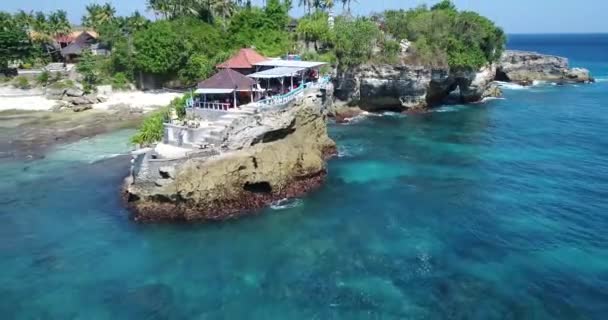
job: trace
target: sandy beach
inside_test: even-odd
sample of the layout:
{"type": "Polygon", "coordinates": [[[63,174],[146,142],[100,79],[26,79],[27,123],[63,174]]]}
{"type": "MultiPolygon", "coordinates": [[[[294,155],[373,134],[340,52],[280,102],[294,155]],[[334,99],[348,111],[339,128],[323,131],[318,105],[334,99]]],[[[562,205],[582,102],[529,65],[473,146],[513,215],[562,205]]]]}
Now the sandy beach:
{"type": "MultiPolygon", "coordinates": [[[[93,109],[106,110],[115,105],[128,105],[135,108],[141,108],[147,111],[163,106],[167,105],[175,98],[183,95],[179,93],[169,92],[157,92],[130,91],[126,92],[114,92],[106,96],[108,100],[105,102],[93,105],[93,109]]],[[[16,110],[43,111],[50,110],[58,101],[52,100],[46,98],[43,91],[38,89],[26,90],[17,89],[9,87],[0,87],[0,111],[11,110],[16,110]]]]}

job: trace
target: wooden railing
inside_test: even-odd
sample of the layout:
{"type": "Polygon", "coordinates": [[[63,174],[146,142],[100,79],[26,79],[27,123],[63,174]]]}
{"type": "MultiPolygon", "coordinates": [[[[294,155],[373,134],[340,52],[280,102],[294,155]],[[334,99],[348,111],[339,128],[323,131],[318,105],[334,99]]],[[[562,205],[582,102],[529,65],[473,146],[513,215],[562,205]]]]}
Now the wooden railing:
{"type": "Polygon", "coordinates": [[[197,108],[212,110],[218,110],[225,111],[229,110],[232,106],[232,104],[228,103],[208,102],[193,102],[192,106],[193,105],[196,109],[197,108]]]}

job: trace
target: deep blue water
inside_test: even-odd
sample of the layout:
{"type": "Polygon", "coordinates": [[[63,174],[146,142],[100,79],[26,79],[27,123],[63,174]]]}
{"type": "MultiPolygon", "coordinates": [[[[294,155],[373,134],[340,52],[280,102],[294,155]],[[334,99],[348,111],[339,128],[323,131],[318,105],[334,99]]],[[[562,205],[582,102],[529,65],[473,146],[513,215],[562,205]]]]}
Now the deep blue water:
{"type": "Polygon", "coordinates": [[[146,225],[131,223],[119,199],[119,186],[128,169],[128,158],[120,157],[99,161],[102,157],[126,151],[129,132],[118,132],[60,148],[41,161],[0,164],[0,314],[2,319],[607,319],[608,308],[608,36],[513,36],[509,47],[566,55],[575,66],[588,66],[599,80],[598,84],[505,89],[505,99],[467,106],[448,106],[426,114],[408,116],[386,115],[365,118],[348,125],[331,125],[330,132],[339,145],[341,156],[330,161],[327,185],[311,195],[242,220],[210,225],[146,225]]]}

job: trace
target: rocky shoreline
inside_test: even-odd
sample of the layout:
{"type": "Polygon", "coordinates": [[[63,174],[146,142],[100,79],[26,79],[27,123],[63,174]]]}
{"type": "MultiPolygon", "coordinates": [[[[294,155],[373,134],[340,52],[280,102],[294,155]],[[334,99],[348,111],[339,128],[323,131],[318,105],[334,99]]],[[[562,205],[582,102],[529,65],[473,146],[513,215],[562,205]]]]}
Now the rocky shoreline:
{"type": "Polygon", "coordinates": [[[8,110],[0,112],[0,133],[7,138],[0,140],[0,160],[30,160],[42,158],[49,149],[59,144],[71,143],[81,139],[121,129],[136,128],[143,118],[143,112],[138,109],[133,109],[124,107],[106,111],[96,110],[90,110],[86,112],[64,112],[8,110]]]}
{"type": "Polygon", "coordinates": [[[387,110],[409,112],[426,109],[453,99],[458,103],[469,103],[503,94],[495,81],[502,80],[529,86],[535,81],[547,81],[559,83],[583,83],[594,82],[587,69],[569,68],[567,59],[527,52],[507,51],[498,63],[476,70],[452,70],[403,65],[365,65],[338,76],[335,81],[337,102],[333,103],[333,87],[327,88],[323,95],[318,92],[311,94],[294,105],[278,110],[261,112],[235,121],[221,135],[221,150],[176,159],[133,161],[144,165],[135,165],[132,175],[125,180],[123,197],[135,221],[214,221],[230,219],[250,214],[279,200],[301,196],[319,187],[327,175],[325,160],[336,153],[336,145],[327,135],[326,114],[335,118],[336,122],[343,122],[363,112],[387,110]],[[161,165],[149,166],[158,160],[161,165]]]}
{"type": "Polygon", "coordinates": [[[489,97],[498,97],[503,94],[494,81],[514,82],[523,85],[530,85],[537,81],[553,82],[558,84],[577,83],[587,83],[595,81],[587,69],[569,67],[568,59],[554,56],[522,51],[505,51],[498,62],[483,67],[479,70],[451,70],[447,67],[443,68],[435,68],[416,65],[400,64],[366,64],[340,72],[335,79],[336,97],[341,100],[358,106],[361,110],[373,112],[386,110],[399,112],[431,108],[446,103],[466,103],[477,102],[489,97]]]}
{"type": "Polygon", "coordinates": [[[314,93],[290,107],[272,111],[264,111],[236,121],[222,134],[222,150],[217,154],[195,156],[175,162],[167,158],[167,164],[155,170],[148,166],[154,162],[144,162],[142,167],[136,168],[133,175],[126,179],[124,187],[124,198],[136,221],[163,221],[224,220],[250,214],[281,199],[297,197],[312,191],[322,184],[327,173],[325,160],[336,153],[335,143],[328,136],[323,102],[320,94],[314,93]]]}

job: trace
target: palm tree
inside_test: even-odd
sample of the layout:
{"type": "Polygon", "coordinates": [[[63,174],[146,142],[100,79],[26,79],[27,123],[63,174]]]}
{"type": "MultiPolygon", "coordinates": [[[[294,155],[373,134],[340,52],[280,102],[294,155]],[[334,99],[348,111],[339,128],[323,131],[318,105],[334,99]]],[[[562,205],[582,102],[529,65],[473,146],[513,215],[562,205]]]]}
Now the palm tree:
{"type": "Polygon", "coordinates": [[[340,0],[342,3],[343,7],[343,11],[345,11],[350,14],[351,9],[351,5],[353,1],[354,0],[340,0]]]}
{"type": "Polygon", "coordinates": [[[135,11],[131,16],[126,19],[126,27],[131,31],[135,31],[143,29],[148,23],[148,19],[143,16],[138,12],[140,11],[135,11]]]}
{"type": "Polygon", "coordinates": [[[210,12],[213,17],[217,17],[221,18],[225,20],[231,17],[236,11],[236,6],[235,2],[228,0],[212,0],[212,1],[209,7],[210,8],[210,12]]]}
{"type": "Polygon", "coordinates": [[[29,13],[24,11],[25,10],[20,10],[19,12],[14,15],[14,19],[17,24],[27,29],[31,29],[34,23],[34,17],[33,12],[30,11],[29,13]]]}
{"type": "Polygon", "coordinates": [[[91,4],[86,6],[87,13],[82,18],[82,23],[85,27],[96,29],[103,25],[108,23],[112,21],[115,17],[116,11],[114,7],[108,3],[103,4],[105,5],[91,4]]]}
{"type": "Polygon", "coordinates": [[[51,13],[48,18],[48,30],[50,35],[54,38],[60,35],[65,35],[71,32],[71,25],[68,20],[66,11],[60,10],[51,13]]]}

